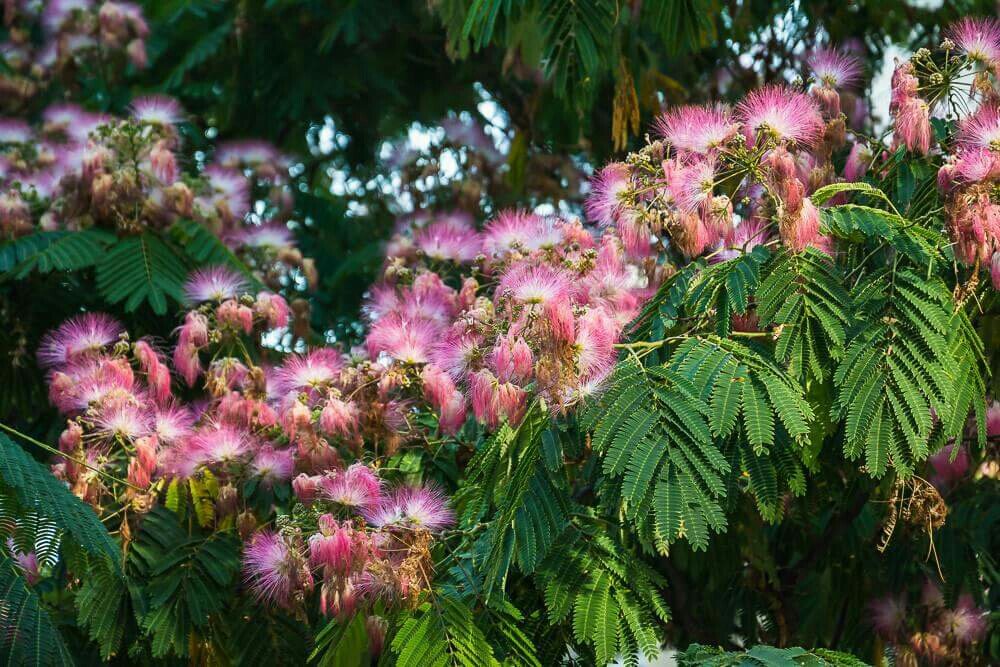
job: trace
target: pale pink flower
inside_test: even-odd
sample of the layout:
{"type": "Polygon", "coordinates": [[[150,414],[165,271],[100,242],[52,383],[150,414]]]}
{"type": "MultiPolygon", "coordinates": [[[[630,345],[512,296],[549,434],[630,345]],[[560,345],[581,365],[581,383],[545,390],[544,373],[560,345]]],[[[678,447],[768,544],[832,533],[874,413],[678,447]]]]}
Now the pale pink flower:
{"type": "Polygon", "coordinates": [[[371,358],[376,359],[380,354],[384,354],[396,360],[412,364],[429,362],[431,351],[441,335],[441,326],[424,319],[407,319],[393,313],[378,320],[372,327],[366,339],[366,345],[371,358]]]}
{"type": "Polygon", "coordinates": [[[231,463],[242,459],[252,452],[252,436],[245,430],[228,425],[218,425],[200,428],[189,438],[188,445],[195,460],[206,463],[231,463]]]}
{"type": "Polygon", "coordinates": [[[336,383],[345,367],[344,360],[338,352],[331,348],[317,348],[304,355],[291,355],[285,361],[273,374],[273,382],[275,394],[282,397],[292,393],[306,392],[311,394],[324,389],[336,383]]]}
{"type": "Polygon", "coordinates": [[[807,59],[807,63],[818,84],[829,88],[842,89],[852,87],[860,80],[861,68],[859,59],[850,53],[833,49],[817,49],[807,59]]]}
{"type": "Polygon", "coordinates": [[[268,292],[259,292],[254,305],[254,312],[257,317],[267,322],[267,326],[272,329],[287,327],[289,316],[289,308],[285,299],[280,295],[268,292]]]}
{"type": "Polygon", "coordinates": [[[991,104],[984,104],[973,114],[963,119],[960,123],[956,139],[962,147],[970,149],[988,149],[1000,152],[1000,109],[991,104]]]}
{"type": "Polygon", "coordinates": [[[947,609],[942,615],[939,622],[942,629],[947,633],[953,636],[959,644],[966,645],[979,641],[984,637],[987,627],[987,620],[988,612],[977,607],[971,595],[967,594],[961,594],[958,599],[956,605],[953,609],[947,609]]]}
{"type": "Polygon", "coordinates": [[[63,365],[87,356],[94,355],[118,340],[124,329],[118,321],[105,313],[86,313],[70,318],[54,331],[50,332],[43,337],[38,350],[39,365],[50,368],[63,365]]]}
{"type": "Polygon", "coordinates": [[[906,606],[905,599],[902,595],[896,596],[887,595],[871,602],[870,607],[872,623],[877,633],[886,639],[892,640],[904,627],[906,616],[906,606]]]}
{"type": "Polygon", "coordinates": [[[746,97],[737,108],[736,117],[743,125],[743,130],[749,144],[754,145],[761,135],[771,136],[780,142],[789,142],[809,146],[815,144],[823,134],[824,124],[815,103],[805,95],[785,87],[772,85],[753,90],[746,97]]]}
{"type": "Polygon", "coordinates": [[[243,562],[244,577],[247,584],[259,600],[285,606],[289,606],[293,594],[300,582],[299,570],[300,566],[289,547],[278,533],[267,531],[256,533],[244,551],[243,562]]]}
{"type": "Polygon", "coordinates": [[[271,486],[277,482],[284,482],[291,478],[294,467],[293,451],[289,449],[275,449],[269,446],[260,448],[255,455],[251,464],[251,468],[254,474],[259,477],[264,485],[271,486]]]}
{"type": "Polygon", "coordinates": [[[364,515],[367,522],[377,528],[402,528],[425,529],[435,533],[453,524],[454,515],[448,507],[446,498],[441,490],[433,486],[426,487],[400,487],[374,507],[365,510],[364,515]]]}
{"type": "Polygon", "coordinates": [[[451,261],[459,263],[471,263],[479,253],[482,244],[479,234],[473,229],[457,226],[446,221],[440,221],[431,224],[417,232],[414,236],[414,245],[430,259],[438,261],[451,261]]]}
{"type": "Polygon", "coordinates": [[[321,429],[326,433],[344,438],[349,438],[357,432],[359,424],[358,408],[353,402],[349,402],[336,398],[329,398],[321,411],[319,424],[321,429]]]}
{"type": "Polygon", "coordinates": [[[378,505],[382,498],[382,483],[372,470],[361,463],[355,463],[345,470],[329,474],[320,481],[320,491],[324,499],[342,506],[362,510],[378,505]]]}
{"type": "Polygon", "coordinates": [[[248,287],[246,279],[237,272],[222,266],[212,266],[207,268],[199,269],[191,274],[185,284],[185,292],[189,301],[194,304],[210,301],[216,301],[220,302],[240,296],[248,287]]]}
{"type": "Polygon", "coordinates": [[[732,120],[730,109],[721,105],[714,106],[683,106],[663,114],[654,122],[654,129],[663,139],[667,141],[681,154],[689,154],[706,155],[716,150],[738,133],[738,125],[732,120]]]}
{"type": "Polygon", "coordinates": [[[576,337],[577,369],[581,377],[588,377],[596,375],[604,375],[614,364],[617,357],[614,345],[617,341],[619,331],[614,321],[610,318],[600,309],[590,309],[578,319],[576,337]]]}
{"type": "Polygon", "coordinates": [[[947,36],[957,45],[958,49],[972,59],[992,65],[1000,61],[1000,21],[994,18],[976,18],[966,17],[957,22],[948,29],[947,36]]]}
{"type": "Polygon", "coordinates": [[[935,473],[931,480],[937,487],[947,487],[952,485],[964,478],[970,469],[970,456],[965,446],[959,446],[957,453],[953,452],[955,445],[948,445],[933,455],[929,457],[928,461],[935,473]],[[954,460],[950,459],[954,453],[954,460]]]}
{"type": "MultiPolygon", "coordinates": [[[[953,179],[966,183],[973,183],[993,180],[1000,176],[1000,154],[985,148],[974,148],[959,153],[956,160],[953,164],[953,179]]],[[[949,191],[951,187],[945,187],[943,191],[949,191]]],[[[949,165],[942,165],[943,170],[949,165]]]]}
{"type": "Polygon", "coordinates": [[[589,220],[602,226],[606,227],[617,223],[623,212],[625,205],[621,197],[630,188],[630,176],[629,168],[625,163],[609,163],[591,179],[591,192],[586,199],[586,211],[589,220]]]}
{"type": "Polygon", "coordinates": [[[171,127],[176,125],[184,120],[184,112],[178,101],[170,97],[159,95],[144,96],[134,100],[131,106],[131,112],[133,119],[142,123],[171,127]]]}
{"type": "Polygon", "coordinates": [[[897,111],[895,119],[893,141],[894,146],[902,145],[912,152],[921,155],[925,155],[929,152],[932,135],[929,108],[926,102],[918,97],[910,97],[901,102],[897,111]]]}

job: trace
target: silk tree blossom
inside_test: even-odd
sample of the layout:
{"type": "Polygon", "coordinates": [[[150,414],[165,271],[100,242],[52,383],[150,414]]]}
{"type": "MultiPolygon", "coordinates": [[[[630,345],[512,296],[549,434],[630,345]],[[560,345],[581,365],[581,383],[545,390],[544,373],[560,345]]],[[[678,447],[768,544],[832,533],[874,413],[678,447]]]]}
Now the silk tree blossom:
{"type": "Polygon", "coordinates": [[[302,392],[311,393],[321,393],[338,379],[345,366],[343,358],[336,350],[329,348],[317,348],[304,355],[291,355],[285,361],[273,374],[273,391],[276,396],[284,397],[289,394],[302,392]]]}
{"type": "Polygon", "coordinates": [[[954,43],[960,51],[972,59],[982,62],[989,66],[995,66],[1000,60],[1000,21],[994,18],[973,18],[967,17],[960,20],[947,30],[947,35],[954,43]]]}
{"type": "Polygon", "coordinates": [[[726,106],[716,105],[714,106],[683,106],[662,115],[654,122],[654,130],[677,151],[682,155],[692,154],[705,156],[719,149],[738,133],[739,128],[731,116],[731,112],[726,106]]]}
{"type": "Polygon", "coordinates": [[[414,245],[430,259],[440,261],[452,261],[460,263],[470,263],[479,254],[482,243],[478,234],[474,229],[459,226],[446,221],[438,221],[418,231],[414,236],[414,245]]]}
{"type": "Polygon", "coordinates": [[[303,557],[277,533],[273,532],[260,532],[255,535],[244,551],[243,562],[244,581],[259,600],[285,607],[290,607],[294,591],[302,585],[311,589],[313,584],[312,576],[305,564],[303,557]]]}
{"type": "Polygon", "coordinates": [[[816,104],[805,95],[786,87],[774,85],[752,90],[736,108],[736,118],[743,126],[743,131],[750,145],[754,145],[764,137],[772,137],[779,142],[810,146],[816,143],[823,133],[824,125],[816,104]]]}
{"type": "Polygon", "coordinates": [[[853,87],[860,81],[861,73],[861,65],[857,57],[849,52],[829,48],[816,50],[807,57],[807,63],[818,84],[829,88],[842,89],[853,87]]]}
{"type": "Polygon", "coordinates": [[[151,95],[144,97],[138,98],[133,101],[131,107],[131,114],[134,119],[140,122],[172,128],[184,120],[184,113],[179,103],[173,98],[160,95],[151,95]]]}
{"type": "Polygon", "coordinates": [[[185,284],[185,293],[189,301],[194,304],[212,301],[220,302],[238,297],[247,290],[248,285],[246,279],[234,271],[221,266],[212,266],[205,269],[198,269],[191,275],[185,284]]]}
{"type": "Polygon", "coordinates": [[[117,341],[124,332],[122,325],[109,315],[102,313],[86,313],[69,319],[53,332],[45,335],[39,347],[38,353],[39,363],[44,367],[50,368],[59,365],[63,365],[97,353],[117,341]]]}
{"type": "Polygon", "coordinates": [[[377,528],[401,528],[437,532],[450,526],[454,521],[454,515],[448,507],[444,494],[436,487],[402,487],[397,489],[372,508],[365,510],[364,515],[367,522],[377,528]]]}
{"type": "Polygon", "coordinates": [[[608,227],[617,223],[623,210],[622,195],[628,191],[630,184],[629,167],[623,163],[611,163],[599,171],[591,181],[592,194],[586,200],[587,215],[589,219],[604,227],[608,227]]]}

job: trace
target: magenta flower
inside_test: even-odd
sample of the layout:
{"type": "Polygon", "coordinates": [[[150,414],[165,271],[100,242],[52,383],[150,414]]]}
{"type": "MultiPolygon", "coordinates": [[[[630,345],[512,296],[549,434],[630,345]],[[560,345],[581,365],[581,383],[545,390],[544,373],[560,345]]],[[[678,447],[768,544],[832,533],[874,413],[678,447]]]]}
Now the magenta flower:
{"type": "Polygon", "coordinates": [[[730,109],[721,105],[713,106],[683,106],[662,115],[654,123],[654,130],[681,154],[691,153],[699,155],[707,155],[729,141],[738,132],[738,126],[732,121],[730,109]]]}
{"type": "Polygon", "coordinates": [[[298,565],[289,547],[277,533],[267,531],[256,533],[244,552],[243,561],[244,578],[247,584],[259,600],[284,606],[288,606],[296,586],[298,565]]]}
{"type": "Polygon", "coordinates": [[[425,319],[408,319],[393,313],[378,320],[372,327],[366,339],[366,344],[370,358],[375,359],[382,353],[396,360],[413,364],[426,362],[430,360],[431,351],[441,334],[441,326],[425,319]]]}
{"type": "Polygon", "coordinates": [[[454,520],[453,512],[448,508],[446,499],[442,491],[436,487],[400,487],[374,507],[364,511],[365,521],[377,528],[388,528],[397,527],[421,529],[437,532],[451,525],[454,520]]]}
{"type": "Polygon", "coordinates": [[[977,112],[961,121],[957,135],[957,142],[966,149],[987,149],[1000,153],[1000,109],[990,104],[978,108],[977,112]]]}
{"type": "Polygon", "coordinates": [[[736,117],[743,125],[743,130],[750,144],[754,145],[761,135],[770,135],[780,142],[790,142],[808,146],[815,144],[823,134],[824,124],[815,103],[806,95],[782,86],[766,86],[750,92],[737,108],[736,117]]]}
{"type": "Polygon", "coordinates": [[[138,122],[164,126],[173,126],[184,120],[184,112],[179,102],[173,98],[161,95],[151,95],[145,97],[141,97],[134,100],[131,106],[132,117],[138,122]]]}
{"type": "Polygon", "coordinates": [[[240,460],[249,454],[252,450],[252,436],[247,432],[239,428],[228,425],[218,425],[200,428],[187,441],[187,446],[193,459],[200,462],[211,463],[228,463],[240,460]]]}
{"type": "Polygon", "coordinates": [[[588,219],[604,228],[617,223],[623,212],[624,203],[620,196],[630,187],[629,168],[626,164],[614,162],[607,165],[591,179],[591,192],[587,198],[585,206],[588,219]]]}
{"type": "Polygon", "coordinates": [[[454,224],[448,221],[439,221],[431,224],[418,231],[414,236],[414,245],[430,259],[438,261],[450,261],[458,263],[471,263],[479,253],[482,243],[479,235],[474,229],[454,224]]]}
{"type": "Polygon", "coordinates": [[[852,87],[860,80],[861,70],[860,62],[857,57],[849,53],[833,49],[820,49],[813,52],[807,59],[807,63],[818,83],[823,86],[838,89],[842,89],[852,87]]]}
{"type": "Polygon", "coordinates": [[[211,266],[206,268],[198,269],[190,275],[185,285],[185,292],[189,302],[196,304],[211,301],[216,301],[220,302],[240,296],[249,287],[244,277],[234,271],[222,266],[211,266]]]}
{"type": "Polygon", "coordinates": [[[99,352],[119,339],[124,329],[118,321],[105,313],[86,313],[69,319],[56,330],[45,335],[39,347],[38,356],[40,365],[50,368],[62,365],[99,352]]]}
{"type": "Polygon", "coordinates": [[[323,498],[342,506],[362,510],[379,504],[382,498],[382,483],[370,468],[360,463],[355,463],[345,470],[329,474],[320,481],[320,490],[323,498]]]}
{"type": "Polygon", "coordinates": [[[1000,58],[1000,21],[994,18],[975,18],[965,17],[949,28],[947,35],[957,46],[959,50],[974,60],[990,64],[997,63],[1000,58]]]}
{"type": "Polygon", "coordinates": [[[293,451],[289,449],[275,449],[269,446],[259,448],[251,464],[252,472],[260,478],[264,485],[271,486],[277,482],[283,482],[291,479],[294,466],[294,460],[293,451]]]}
{"type": "Polygon", "coordinates": [[[283,397],[290,393],[307,392],[314,392],[327,387],[336,382],[345,366],[343,359],[334,348],[317,348],[304,355],[291,355],[274,373],[274,391],[276,396],[283,397]]]}

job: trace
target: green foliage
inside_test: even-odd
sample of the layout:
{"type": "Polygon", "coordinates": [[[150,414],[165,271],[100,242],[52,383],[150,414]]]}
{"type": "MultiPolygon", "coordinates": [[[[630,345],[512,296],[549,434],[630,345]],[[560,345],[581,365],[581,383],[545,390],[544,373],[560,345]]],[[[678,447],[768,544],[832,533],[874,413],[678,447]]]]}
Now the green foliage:
{"type": "Polygon", "coordinates": [[[53,665],[75,665],[73,657],[35,590],[28,584],[13,561],[5,554],[0,559],[0,636],[0,660],[9,665],[28,665],[36,667],[47,667],[53,665]]]}
{"type": "Polygon", "coordinates": [[[579,521],[564,534],[559,543],[539,569],[539,578],[544,584],[544,599],[551,623],[571,622],[574,641],[594,651],[594,663],[607,664],[620,653],[630,661],[640,654],[652,661],[659,653],[661,640],[657,628],[670,620],[670,613],[659,592],[665,582],[659,574],[594,523],[579,521]]]}
{"type": "Polygon", "coordinates": [[[98,230],[87,230],[79,232],[63,231],[39,232],[13,240],[0,247],[0,275],[18,280],[23,279],[33,272],[46,273],[54,271],[76,271],[94,266],[104,255],[108,245],[114,240],[114,235],[98,230]]]}
{"type": "Polygon", "coordinates": [[[107,661],[119,651],[128,624],[129,600],[124,580],[108,568],[93,564],[88,570],[87,576],[82,580],[80,588],[74,600],[79,625],[99,647],[101,658],[107,661]]]}
{"type": "Polygon", "coordinates": [[[779,362],[787,364],[792,376],[823,381],[832,361],[841,355],[846,339],[845,331],[850,305],[842,271],[827,255],[810,247],[803,253],[783,252],[774,262],[767,277],[756,294],[759,321],[761,326],[775,325],[781,328],[773,354],[779,362]]]}
{"type": "Polygon", "coordinates": [[[98,290],[109,303],[123,303],[126,311],[133,311],[147,301],[156,314],[167,313],[168,297],[176,301],[183,300],[183,284],[187,274],[187,267],[175,251],[157,236],[148,231],[139,235],[122,239],[109,250],[96,267],[96,282],[98,290]]]}
{"type": "Polygon", "coordinates": [[[718,648],[694,644],[676,656],[679,666],[684,667],[793,667],[799,666],[818,667],[865,667],[866,663],[846,653],[822,649],[807,650],[799,647],[787,648],[779,648],[763,645],[755,646],[745,651],[728,651],[718,648]]]}
{"type": "Polygon", "coordinates": [[[903,474],[912,474],[914,463],[927,458],[932,427],[931,410],[946,418],[945,429],[950,432],[961,425],[952,422],[953,359],[948,343],[952,301],[946,286],[938,279],[927,280],[908,270],[895,271],[883,270],[873,274],[855,288],[853,320],[856,324],[850,334],[846,350],[834,376],[839,392],[834,406],[835,414],[845,421],[845,453],[851,460],[864,454],[867,470],[875,477],[882,477],[890,462],[903,474]]]}
{"type": "Polygon", "coordinates": [[[346,622],[336,618],[332,620],[316,635],[315,648],[308,658],[321,667],[345,667],[352,666],[363,667],[371,662],[368,653],[368,640],[363,614],[356,614],[346,622]]]}
{"type": "Polygon", "coordinates": [[[30,517],[34,515],[47,519],[64,532],[72,544],[93,556],[110,559],[117,569],[120,562],[119,550],[92,509],[71,493],[64,484],[55,478],[47,468],[30,457],[27,453],[4,434],[0,434],[0,498],[4,499],[4,513],[19,517],[30,517]]]}
{"type": "Polygon", "coordinates": [[[422,604],[411,614],[407,615],[392,640],[391,651],[395,654],[397,667],[442,667],[450,665],[465,667],[487,667],[499,664],[482,630],[475,624],[472,610],[458,598],[446,595],[439,595],[422,604]]]}
{"type": "Polygon", "coordinates": [[[207,627],[211,616],[220,612],[226,607],[232,593],[232,585],[239,568],[239,541],[230,533],[218,532],[205,535],[193,528],[190,532],[178,523],[176,515],[164,508],[155,508],[144,519],[139,536],[132,545],[129,560],[130,578],[143,583],[141,594],[134,604],[142,627],[151,637],[151,649],[154,657],[163,657],[172,654],[183,657],[188,654],[189,636],[207,627]]]}

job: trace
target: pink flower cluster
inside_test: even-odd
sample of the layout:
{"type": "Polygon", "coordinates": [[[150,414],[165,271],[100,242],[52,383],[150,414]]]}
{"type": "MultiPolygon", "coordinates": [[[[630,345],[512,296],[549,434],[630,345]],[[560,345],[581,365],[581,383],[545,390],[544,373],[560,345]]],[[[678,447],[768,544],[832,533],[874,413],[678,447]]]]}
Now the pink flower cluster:
{"type": "Polygon", "coordinates": [[[866,168],[862,143],[854,144],[842,174],[837,173],[830,156],[847,145],[846,119],[841,110],[841,93],[859,80],[860,68],[856,57],[833,49],[814,52],[808,60],[815,81],[807,93],[783,86],[767,86],[753,91],[733,109],[725,106],[685,106],[666,112],[653,126],[660,138],[624,163],[610,163],[595,176],[587,203],[588,218],[603,227],[615,227],[631,257],[642,260],[660,251],[661,233],[666,233],[672,247],[685,261],[706,254],[746,252],[756,245],[771,242],[772,226],[784,245],[798,252],[810,245],[832,253],[832,240],[820,233],[820,214],[808,194],[832,182],[861,179],[866,168]]]}
{"type": "Polygon", "coordinates": [[[442,494],[434,487],[386,487],[373,470],[356,462],[348,468],[317,475],[300,474],[292,483],[299,503],[290,516],[279,517],[279,529],[260,531],[252,537],[244,555],[244,570],[246,583],[260,600],[291,609],[301,605],[309,593],[318,587],[320,612],[341,618],[353,616],[360,606],[379,600],[388,604],[414,599],[430,586],[431,563],[429,549],[434,535],[453,523],[453,516],[442,494]]]}
{"type": "Polygon", "coordinates": [[[615,345],[625,324],[634,317],[643,298],[656,286],[656,276],[628,256],[620,238],[610,231],[599,237],[575,220],[542,216],[524,211],[503,211],[478,231],[466,215],[454,213],[408,220],[390,242],[390,256],[381,282],[372,288],[365,310],[371,327],[365,345],[372,363],[411,378],[422,388],[422,397],[438,416],[441,432],[455,434],[464,424],[470,409],[477,420],[493,430],[504,421],[517,425],[533,395],[562,410],[596,390],[609,373],[617,357],[615,345]]]}
{"type": "Polygon", "coordinates": [[[180,218],[196,220],[218,235],[268,284],[277,289],[293,273],[301,274],[310,285],[316,281],[314,264],[297,249],[286,222],[292,211],[292,196],[287,183],[289,160],[268,143],[253,141],[223,143],[216,149],[214,159],[197,175],[183,173],[179,125],[186,117],[177,101],[160,95],[135,99],[129,118],[117,118],[89,112],[71,104],[57,104],[44,109],[37,127],[17,119],[0,118],[0,238],[18,237],[37,230],[78,229],[94,226],[124,233],[166,227],[180,218]],[[271,220],[261,224],[250,214],[255,202],[264,202],[271,220]]]}
{"type": "Polygon", "coordinates": [[[989,268],[994,285],[1000,290],[1000,207],[994,200],[993,191],[1000,178],[1000,90],[996,83],[1000,65],[1000,20],[966,18],[951,27],[941,48],[942,57],[936,60],[928,49],[921,49],[910,59],[897,65],[892,81],[891,111],[894,123],[893,148],[901,146],[918,155],[940,155],[943,163],[938,172],[938,187],[944,199],[948,230],[954,243],[954,252],[959,261],[977,268],[989,268]],[[939,145],[935,142],[931,120],[934,113],[950,111],[954,98],[963,98],[959,114],[970,108],[975,110],[959,122],[957,132],[939,145]],[[959,83],[971,77],[971,83],[959,83]]]}
{"type": "Polygon", "coordinates": [[[873,601],[870,606],[872,625],[881,637],[895,646],[898,662],[928,664],[967,664],[976,653],[969,647],[984,637],[987,627],[987,612],[977,607],[971,595],[961,594],[953,606],[948,606],[939,587],[929,580],[924,584],[919,601],[910,607],[906,594],[889,595],[873,601]]]}
{"type": "Polygon", "coordinates": [[[25,107],[54,81],[65,80],[76,70],[99,67],[124,69],[126,62],[139,69],[147,66],[146,40],[150,31],[140,6],[131,2],[80,0],[49,0],[45,2],[14,0],[5,4],[3,16],[8,39],[0,45],[0,52],[8,69],[0,77],[0,106],[8,111],[25,107]]]}

